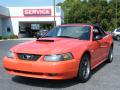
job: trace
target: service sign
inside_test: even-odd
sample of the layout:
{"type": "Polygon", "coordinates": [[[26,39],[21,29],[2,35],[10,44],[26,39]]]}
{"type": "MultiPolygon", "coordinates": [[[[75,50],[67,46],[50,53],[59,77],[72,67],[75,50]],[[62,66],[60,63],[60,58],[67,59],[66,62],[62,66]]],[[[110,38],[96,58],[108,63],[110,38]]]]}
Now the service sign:
{"type": "Polygon", "coordinates": [[[51,9],[24,9],[23,12],[24,16],[42,16],[51,15],[51,9]]]}

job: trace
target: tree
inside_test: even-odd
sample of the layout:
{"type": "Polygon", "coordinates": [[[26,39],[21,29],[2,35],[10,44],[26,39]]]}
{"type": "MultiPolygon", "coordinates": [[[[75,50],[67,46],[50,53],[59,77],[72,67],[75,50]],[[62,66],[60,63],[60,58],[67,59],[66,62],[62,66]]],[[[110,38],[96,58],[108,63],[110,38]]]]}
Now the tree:
{"type": "Polygon", "coordinates": [[[109,0],[109,3],[108,0],[65,0],[61,5],[64,11],[65,15],[65,23],[85,23],[96,24],[96,23],[101,25],[104,29],[112,31],[114,29],[118,27],[120,27],[120,0],[109,0]]]}

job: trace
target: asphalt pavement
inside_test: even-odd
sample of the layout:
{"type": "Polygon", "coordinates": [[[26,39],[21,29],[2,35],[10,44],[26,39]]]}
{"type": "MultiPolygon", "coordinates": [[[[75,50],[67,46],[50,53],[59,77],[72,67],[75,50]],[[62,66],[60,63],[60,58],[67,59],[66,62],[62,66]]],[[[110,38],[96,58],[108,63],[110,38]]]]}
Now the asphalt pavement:
{"type": "Polygon", "coordinates": [[[23,39],[25,40],[16,40],[0,41],[0,90],[57,90],[55,89],[60,90],[120,90],[120,42],[115,41],[114,50],[114,59],[112,63],[108,64],[104,63],[99,66],[99,67],[92,71],[92,76],[90,80],[86,83],[79,83],[74,80],[75,79],[69,80],[60,80],[62,81],[48,80],[41,79],[25,78],[16,76],[12,76],[7,74],[2,66],[2,60],[4,56],[11,47],[17,44],[22,43],[28,41],[28,40],[23,39]]]}

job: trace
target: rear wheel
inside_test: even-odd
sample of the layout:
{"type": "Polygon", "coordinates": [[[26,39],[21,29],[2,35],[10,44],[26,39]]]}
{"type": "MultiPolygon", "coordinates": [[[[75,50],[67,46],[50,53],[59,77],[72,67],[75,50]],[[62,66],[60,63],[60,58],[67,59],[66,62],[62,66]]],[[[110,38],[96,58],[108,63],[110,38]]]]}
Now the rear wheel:
{"type": "Polygon", "coordinates": [[[120,35],[116,36],[116,38],[119,42],[120,40],[120,36],[118,36],[120,35]]]}
{"type": "Polygon", "coordinates": [[[90,61],[90,58],[88,54],[85,54],[82,58],[82,60],[81,60],[78,72],[77,81],[84,82],[88,81],[91,75],[90,61]]]}
{"type": "Polygon", "coordinates": [[[113,61],[113,47],[111,47],[109,51],[107,62],[110,63],[113,61]]]}

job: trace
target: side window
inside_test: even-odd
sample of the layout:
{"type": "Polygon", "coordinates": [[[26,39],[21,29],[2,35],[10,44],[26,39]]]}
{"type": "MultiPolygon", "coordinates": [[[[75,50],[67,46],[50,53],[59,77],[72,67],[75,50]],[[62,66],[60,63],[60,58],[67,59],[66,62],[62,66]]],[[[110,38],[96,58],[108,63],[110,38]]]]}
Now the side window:
{"type": "Polygon", "coordinates": [[[106,35],[104,31],[100,28],[98,27],[94,27],[93,32],[93,36],[96,37],[94,36],[99,35],[103,37],[106,35]]]}
{"type": "Polygon", "coordinates": [[[101,32],[99,28],[95,27],[94,26],[93,33],[93,38],[94,38],[98,35],[102,36],[103,37],[104,36],[102,32],[101,32]]]}
{"type": "Polygon", "coordinates": [[[94,36],[98,35],[102,35],[101,34],[98,28],[94,28],[93,30],[93,34],[94,36]]]}
{"type": "Polygon", "coordinates": [[[107,35],[106,34],[105,31],[101,28],[98,29],[101,31],[101,32],[103,36],[103,37],[107,35]]]}

